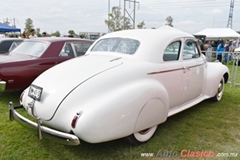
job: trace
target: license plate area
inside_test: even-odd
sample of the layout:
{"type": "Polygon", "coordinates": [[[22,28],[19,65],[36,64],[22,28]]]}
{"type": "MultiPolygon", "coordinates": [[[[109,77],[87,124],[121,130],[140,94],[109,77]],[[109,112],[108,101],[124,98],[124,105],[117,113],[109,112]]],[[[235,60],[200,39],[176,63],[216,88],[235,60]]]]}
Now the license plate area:
{"type": "Polygon", "coordinates": [[[32,84],[31,86],[30,84],[29,93],[28,91],[28,96],[34,99],[35,100],[40,101],[43,89],[43,88],[32,84]]]}

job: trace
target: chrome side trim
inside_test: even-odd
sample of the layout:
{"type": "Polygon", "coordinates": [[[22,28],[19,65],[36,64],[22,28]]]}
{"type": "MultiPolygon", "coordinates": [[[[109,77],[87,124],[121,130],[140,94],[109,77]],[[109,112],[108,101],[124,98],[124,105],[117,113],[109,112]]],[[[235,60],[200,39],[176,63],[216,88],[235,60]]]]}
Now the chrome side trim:
{"type": "Polygon", "coordinates": [[[182,70],[188,69],[201,66],[206,64],[206,62],[192,66],[189,66],[181,68],[178,68],[170,70],[159,71],[147,73],[147,75],[151,75],[164,73],[177,71],[182,70]]]}
{"type": "Polygon", "coordinates": [[[18,123],[27,128],[37,132],[40,140],[44,137],[55,140],[56,141],[63,144],[68,145],[79,145],[80,143],[80,141],[78,137],[72,134],[67,133],[55,130],[42,125],[40,120],[38,118],[38,123],[36,123],[24,117],[17,112],[16,109],[23,108],[23,106],[13,106],[13,105],[10,101],[9,106],[10,120],[16,120],[18,123]]]}
{"type": "Polygon", "coordinates": [[[205,65],[207,63],[203,63],[199,64],[191,66],[187,66],[186,68],[193,68],[205,65]]]}
{"type": "Polygon", "coordinates": [[[0,92],[2,92],[6,90],[6,82],[4,81],[0,81],[0,92]]]}
{"type": "Polygon", "coordinates": [[[182,68],[179,68],[170,70],[159,71],[147,73],[147,75],[159,74],[164,73],[177,71],[181,70],[185,70],[182,68]]]}

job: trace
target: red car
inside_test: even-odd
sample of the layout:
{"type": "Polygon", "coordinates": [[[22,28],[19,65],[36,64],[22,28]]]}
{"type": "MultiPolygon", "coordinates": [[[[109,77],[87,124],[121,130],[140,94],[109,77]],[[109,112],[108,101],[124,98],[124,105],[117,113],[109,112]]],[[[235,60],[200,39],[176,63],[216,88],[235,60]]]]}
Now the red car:
{"type": "Polygon", "coordinates": [[[26,39],[17,47],[7,55],[0,55],[0,91],[20,90],[24,89],[29,86],[34,79],[43,72],[53,66],[62,62],[78,56],[84,55],[87,50],[93,42],[92,40],[89,40],[77,38],[36,38],[32,39],[26,39]]]}

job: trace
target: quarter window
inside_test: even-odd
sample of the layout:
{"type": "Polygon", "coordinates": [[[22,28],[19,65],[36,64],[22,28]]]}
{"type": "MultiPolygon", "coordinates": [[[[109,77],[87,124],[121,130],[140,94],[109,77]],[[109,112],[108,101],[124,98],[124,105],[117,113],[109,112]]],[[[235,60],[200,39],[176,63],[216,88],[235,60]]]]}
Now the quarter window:
{"type": "Polygon", "coordinates": [[[62,57],[75,57],[73,51],[72,47],[70,43],[66,43],[62,49],[60,55],[62,57]]]}
{"type": "Polygon", "coordinates": [[[91,45],[91,43],[85,43],[73,42],[73,45],[77,55],[78,56],[84,55],[88,49],[91,45]]]}
{"type": "Polygon", "coordinates": [[[164,52],[163,57],[163,61],[177,61],[179,58],[180,53],[181,43],[180,41],[176,41],[178,42],[174,42],[167,46],[167,47],[164,52]]]}

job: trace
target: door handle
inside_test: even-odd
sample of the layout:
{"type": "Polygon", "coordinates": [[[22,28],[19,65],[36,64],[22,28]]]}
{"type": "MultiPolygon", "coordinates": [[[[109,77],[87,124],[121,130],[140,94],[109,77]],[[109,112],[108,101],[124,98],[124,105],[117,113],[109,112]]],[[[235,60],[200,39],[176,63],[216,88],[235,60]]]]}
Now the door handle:
{"type": "Polygon", "coordinates": [[[183,67],[184,73],[185,73],[191,69],[188,67],[183,67]]]}

